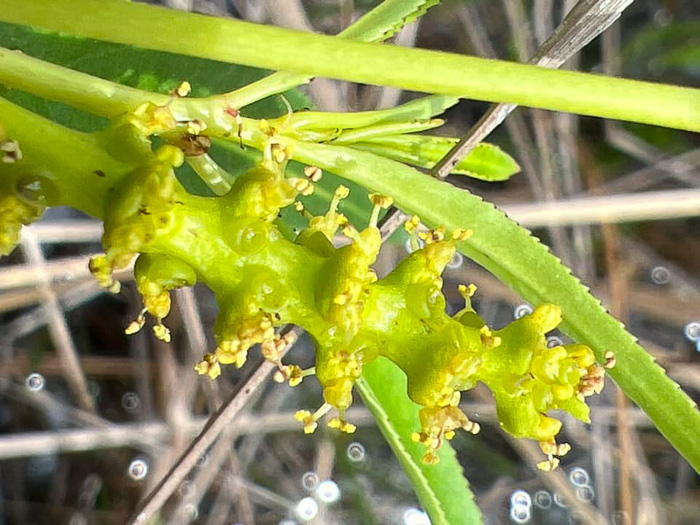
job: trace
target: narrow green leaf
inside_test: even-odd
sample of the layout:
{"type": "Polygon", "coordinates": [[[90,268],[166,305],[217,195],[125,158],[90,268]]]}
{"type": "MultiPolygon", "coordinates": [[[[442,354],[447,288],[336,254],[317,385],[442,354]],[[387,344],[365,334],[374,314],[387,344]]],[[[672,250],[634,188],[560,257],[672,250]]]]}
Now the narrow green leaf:
{"type": "Polygon", "coordinates": [[[475,525],[481,523],[481,515],[455,454],[449,443],[445,443],[438,453],[441,462],[435,465],[425,465],[421,460],[426,451],[424,446],[411,440],[411,434],[421,428],[418,413],[419,407],[406,396],[407,386],[405,374],[388,360],[381,358],[363,367],[363,377],[356,384],[365,404],[374,416],[379,427],[411,481],[419,500],[430,517],[433,525],[475,525]]]}
{"type": "MultiPolygon", "coordinates": [[[[353,147],[402,162],[429,169],[445,156],[458,141],[457,139],[422,135],[397,135],[365,139],[361,142],[352,144],[353,147]]],[[[451,171],[455,174],[459,174],[487,181],[501,181],[506,180],[520,171],[520,167],[513,158],[497,146],[486,143],[481,143],[451,171]]]]}
{"type": "Polygon", "coordinates": [[[349,27],[337,36],[344,38],[375,42],[383,41],[391,37],[406,25],[416,20],[423,15],[432,7],[440,3],[440,0],[390,0],[384,2],[361,18],[358,22],[349,27]]]}
{"type": "Polygon", "coordinates": [[[419,98],[393,108],[371,111],[348,113],[306,112],[296,113],[288,120],[286,125],[292,129],[327,129],[331,128],[352,129],[395,123],[404,123],[408,121],[427,121],[436,115],[442,114],[445,110],[454,105],[459,101],[458,97],[438,95],[432,95],[419,98]]]}
{"type": "MultiPolygon", "coordinates": [[[[236,89],[266,76],[269,72],[264,70],[228,64],[211,60],[188,57],[62,34],[35,31],[26,27],[0,22],[0,47],[20,50],[28,55],[115,82],[147,91],[168,94],[186,79],[192,86],[192,96],[203,97],[236,89]]],[[[0,86],[0,95],[63,125],[83,131],[93,131],[106,126],[106,120],[72,108],[0,86]]],[[[277,117],[288,110],[280,97],[272,97],[244,108],[243,115],[255,118],[277,117]]],[[[293,90],[285,93],[285,97],[295,109],[309,108],[313,104],[301,92],[293,90]]]]}
{"type": "Polygon", "coordinates": [[[397,205],[406,212],[418,215],[428,225],[444,225],[447,229],[470,228],[475,233],[469,240],[460,244],[460,250],[507,284],[533,305],[549,302],[561,306],[564,320],[562,327],[574,339],[592,347],[599,362],[604,363],[606,350],[613,350],[618,364],[608,373],[631,399],[644,410],[659,430],[696,471],[700,472],[700,449],[696,440],[700,433],[700,415],[695,404],[636,341],[635,337],[628,333],[620,322],[606,312],[599,302],[577,278],[528,231],[509,219],[491,204],[470,193],[420,173],[402,164],[368,153],[340,146],[294,143],[294,154],[296,159],[333,171],[375,192],[392,196],[397,205]]]}

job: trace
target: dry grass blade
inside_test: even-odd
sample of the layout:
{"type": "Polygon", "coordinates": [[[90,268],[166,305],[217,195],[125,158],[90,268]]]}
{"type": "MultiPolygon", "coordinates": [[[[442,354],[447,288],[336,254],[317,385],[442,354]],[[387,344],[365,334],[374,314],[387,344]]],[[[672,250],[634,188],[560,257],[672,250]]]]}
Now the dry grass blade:
{"type": "MultiPolygon", "coordinates": [[[[633,0],[581,0],[573,8],[556,31],[541,47],[530,62],[544,67],[555,68],[559,67],[618,19],[624,9],[631,4],[633,0]]],[[[432,170],[432,175],[439,178],[445,178],[460,161],[467,155],[499,125],[518,106],[509,104],[494,104],[484,115],[432,170]]],[[[385,216],[380,226],[383,240],[389,237],[407,217],[397,209],[391,209],[385,216]]]]}
{"type": "MultiPolygon", "coordinates": [[[[631,4],[633,0],[581,0],[573,8],[556,31],[543,45],[529,62],[546,68],[558,68],[618,19],[624,9],[631,4]]],[[[508,104],[495,104],[487,112],[469,131],[465,136],[432,170],[432,175],[444,179],[458,163],[463,158],[501,123],[516,106],[508,104]]]]}

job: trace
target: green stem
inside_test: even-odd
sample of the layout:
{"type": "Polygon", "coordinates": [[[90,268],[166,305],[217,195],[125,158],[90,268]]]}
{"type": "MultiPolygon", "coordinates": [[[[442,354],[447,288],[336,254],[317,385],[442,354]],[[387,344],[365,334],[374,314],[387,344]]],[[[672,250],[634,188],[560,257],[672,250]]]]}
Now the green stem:
{"type": "Polygon", "coordinates": [[[700,90],[566,71],[544,69],[539,67],[431,51],[357,42],[226,19],[221,19],[115,0],[5,0],[0,16],[0,20],[153,49],[209,58],[252,66],[427,92],[458,96],[493,102],[502,102],[554,110],[665,126],[700,132],[700,90]]]}

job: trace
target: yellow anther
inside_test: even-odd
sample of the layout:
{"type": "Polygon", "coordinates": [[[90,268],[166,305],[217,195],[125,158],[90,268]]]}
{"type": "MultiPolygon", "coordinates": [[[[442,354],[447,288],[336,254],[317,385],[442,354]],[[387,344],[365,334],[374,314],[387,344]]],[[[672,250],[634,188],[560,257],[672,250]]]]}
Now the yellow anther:
{"type": "Polygon", "coordinates": [[[571,446],[567,443],[557,444],[553,437],[551,439],[539,442],[540,447],[543,453],[549,457],[556,456],[564,456],[571,450],[571,446]]]}
{"type": "Polygon", "coordinates": [[[463,241],[469,238],[473,234],[472,230],[458,228],[454,230],[453,231],[451,235],[452,239],[458,241],[463,241]]]}
{"type": "Polygon", "coordinates": [[[554,470],[558,467],[559,463],[559,458],[552,457],[547,460],[537,463],[537,468],[543,471],[548,472],[554,470]]]}
{"type": "Polygon", "coordinates": [[[305,196],[311,195],[314,190],[312,183],[308,179],[296,178],[292,178],[288,180],[294,189],[298,192],[305,196]]]}
{"type": "Polygon", "coordinates": [[[370,227],[376,227],[377,223],[378,223],[379,213],[381,209],[385,209],[389,207],[393,204],[393,199],[390,197],[374,193],[368,196],[373,205],[373,209],[370,217],[369,224],[370,227]]]}
{"type": "Polygon", "coordinates": [[[221,368],[219,362],[214,354],[208,353],[203,358],[196,366],[195,364],[195,370],[201,375],[206,375],[212,379],[216,379],[221,373],[221,368]]]}
{"type": "Polygon", "coordinates": [[[419,233],[418,236],[428,244],[438,243],[445,239],[445,233],[443,227],[438,227],[438,228],[424,232],[419,233]]]}
{"type": "Polygon", "coordinates": [[[409,233],[414,233],[417,229],[420,224],[420,220],[418,216],[414,215],[409,220],[404,223],[404,229],[409,233]]]}
{"type": "Polygon", "coordinates": [[[393,199],[391,197],[375,193],[371,193],[368,197],[371,202],[374,206],[378,206],[381,208],[386,209],[390,207],[393,203],[393,199]]]}
{"type": "Polygon", "coordinates": [[[294,207],[296,211],[300,213],[304,211],[305,209],[304,204],[299,201],[295,201],[294,203],[294,207]]]}
{"type": "Polygon", "coordinates": [[[322,178],[323,172],[319,167],[313,166],[306,166],[303,171],[305,176],[309,178],[313,183],[319,182],[322,178]]]}
{"type": "Polygon", "coordinates": [[[616,360],[615,355],[613,351],[607,350],[604,355],[605,361],[604,367],[607,369],[612,369],[616,364],[616,360]]]}
{"type": "Polygon", "coordinates": [[[304,427],[304,434],[310,434],[314,432],[318,426],[318,424],[309,410],[301,410],[294,413],[294,418],[298,421],[303,423],[304,427]]]}
{"type": "Polygon", "coordinates": [[[125,330],[125,335],[132,335],[138,332],[142,329],[145,324],[145,319],[140,315],[136,320],[132,321],[125,330]]]}
{"type": "Polygon", "coordinates": [[[185,97],[191,92],[192,88],[191,84],[187,81],[184,81],[174,90],[173,94],[179,97],[185,97]]]}
{"type": "Polygon", "coordinates": [[[167,343],[171,342],[171,337],[169,329],[162,324],[158,324],[154,325],[153,330],[154,333],[157,338],[167,343]]]}
{"type": "Polygon", "coordinates": [[[467,286],[468,285],[461,284],[457,287],[459,292],[465,299],[473,297],[477,289],[476,285],[472,283],[467,286]]]}
{"type": "Polygon", "coordinates": [[[0,151],[2,154],[0,157],[3,163],[11,164],[19,161],[23,158],[21,150],[17,141],[13,140],[5,140],[0,142],[0,151]]]}
{"type": "Polygon", "coordinates": [[[281,145],[282,144],[274,143],[270,145],[270,155],[273,160],[279,164],[283,164],[291,158],[291,153],[290,149],[281,145]]]}
{"type": "Polygon", "coordinates": [[[338,417],[330,419],[327,424],[328,427],[334,429],[338,429],[343,432],[350,434],[356,432],[356,426],[350,423],[349,423],[338,417]]]}
{"type": "Polygon", "coordinates": [[[204,131],[207,127],[206,123],[198,119],[197,119],[187,122],[186,132],[193,135],[198,135],[204,131]]]}
{"type": "Polygon", "coordinates": [[[345,186],[341,185],[339,185],[336,189],[334,193],[334,196],[338,199],[344,199],[348,197],[350,192],[349,188],[345,186]]]}
{"type": "Polygon", "coordinates": [[[463,427],[466,431],[471,433],[471,434],[475,435],[479,433],[481,429],[480,425],[476,422],[471,421],[463,427]]]}

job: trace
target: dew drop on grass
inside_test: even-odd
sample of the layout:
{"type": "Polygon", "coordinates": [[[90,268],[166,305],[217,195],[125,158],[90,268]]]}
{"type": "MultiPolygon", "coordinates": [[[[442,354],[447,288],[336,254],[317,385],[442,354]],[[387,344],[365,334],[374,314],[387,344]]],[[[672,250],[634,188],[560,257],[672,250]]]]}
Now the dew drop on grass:
{"type": "Polygon", "coordinates": [[[346,452],[348,458],[351,462],[356,463],[360,463],[365,461],[365,456],[366,454],[364,446],[358,442],[353,442],[348,445],[346,452]]]}
{"type": "Polygon", "coordinates": [[[547,338],[547,346],[548,348],[552,348],[563,345],[563,343],[562,339],[556,336],[551,336],[547,338]]]}
{"type": "Polygon", "coordinates": [[[147,476],[149,468],[148,463],[142,458],[138,458],[133,460],[130,464],[128,468],[128,473],[131,478],[138,481],[143,479],[147,476]]]}
{"type": "Polygon", "coordinates": [[[543,509],[547,509],[551,508],[552,504],[552,496],[548,491],[544,490],[539,490],[534,495],[534,503],[538,508],[543,509]]]}
{"type": "Polygon", "coordinates": [[[514,310],[514,317],[515,319],[519,319],[523,317],[532,313],[533,309],[530,305],[526,304],[522,304],[517,306],[516,306],[514,310]]]}
{"type": "Polygon", "coordinates": [[[298,502],[295,508],[295,512],[298,518],[302,521],[307,522],[313,520],[317,516],[318,512],[318,504],[313,497],[305,497],[298,502]]]}
{"type": "Polygon", "coordinates": [[[310,471],[303,474],[301,481],[303,488],[309,491],[313,491],[317,486],[319,482],[319,476],[314,472],[310,471]]]}
{"type": "Polygon", "coordinates": [[[583,468],[579,467],[574,467],[569,473],[569,478],[571,483],[579,487],[585,486],[589,485],[590,481],[590,477],[587,471],[583,468]]]}
{"type": "Polygon", "coordinates": [[[123,408],[128,412],[137,412],[140,407],[140,398],[136,393],[132,392],[127,392],[122,396],[121,403],[123,408]]]}
{"type": "Polygon", "coordinates": [[[528,523],[531,519],[531,515],[529,507],[523,506],[512,506],[510,510],[510,517],[513,522],[520,524],[528,523]]]}
{"type": "Polygon", "coordinates": [[[655,266],[651,271],[651,278],[652,282],[658,285],[667,285],[670,281],[670,271],[666,267],[662,266],[655,266]]]}
{"type": "Polygon", "coordinates": [[[44,376],[38,373],[32,373],[27,376],[25,380],[25,385],[28,390],[36,392],[40,391],[44,388],[45,384],[45,380],[44,376]]]}
{"type": "Polygon", "coordinates": [[[448,264],[446,266],[451,269],[457,269],[461,267],[463,263],[463,255],[459,252],[455,252],[454,256],[452,258],[448,264]]]}
{"type": "Polygon", "coordinates": [[[532,503],[531,497],[527,491],[521,490],[515,490],[511,495],[510,501],[512,506],[530,507],[532,503]]]}
{"type": "Polygon", "coordinates": [[[593,489],[589,486],[579,486],[576,491],[576,495],[579,500],[585,503],[590,503],[594,499],[595,495],[593,489]]]}
{"type": "Polygon", "coordinates": [[[428,516],[425,512],[415,508],[407,508],[403,515],[403,525],[432,525],[428,516]]]}
{"type": "Polygon", "coordinates": [[[334,503],[340,499],[341,492],[339,487],[335,481],[331,480],[325,480],[317,485],[315,492],[316,498],[325,504],[330,504],[334,503]]]}
{"type": "Polygon", "coordinates": [[[684,333],[686,338],[692,342],[700,341],[700,322],[694,321],[687,324],[684,329],[684,333]]]}

